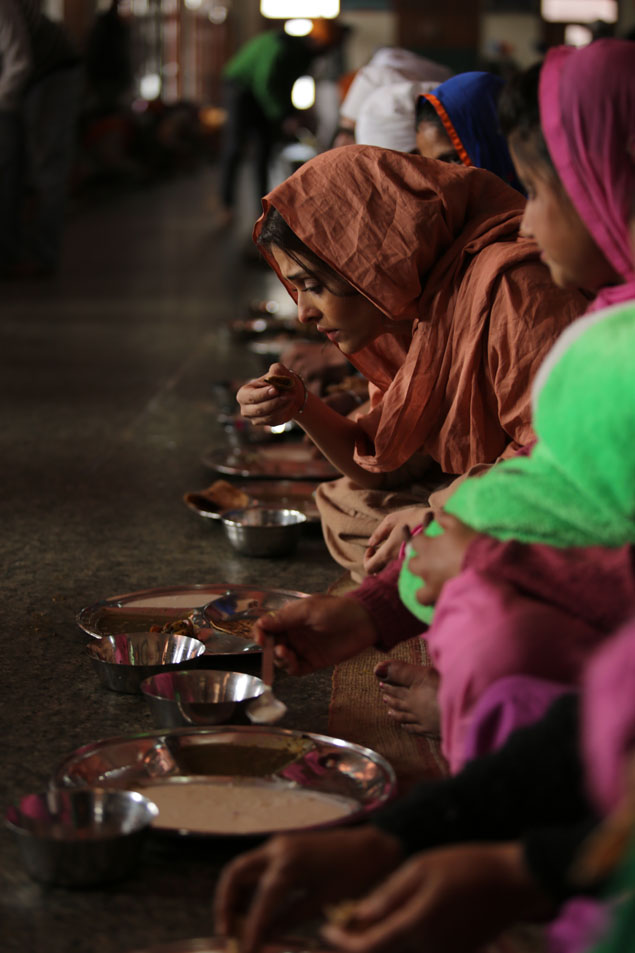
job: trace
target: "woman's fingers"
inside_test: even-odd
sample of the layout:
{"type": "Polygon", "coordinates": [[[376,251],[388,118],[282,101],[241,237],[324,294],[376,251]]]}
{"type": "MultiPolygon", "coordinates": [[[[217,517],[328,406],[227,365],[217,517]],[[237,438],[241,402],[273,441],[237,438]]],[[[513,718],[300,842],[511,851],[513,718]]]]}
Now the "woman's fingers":
{"type": "Polygon", "coordinates": [[[214,901],[214,916],[216,932],[224,936],[239,937],[241,953],[253,953],[260,945],[268,929],[275,920],[284,902],[288,902],[295,888],[294,855],[280,840],[271,842],[263,847],[240,857],[225,868],[220,878],[214,901]]]}
{"type": "Polygon", "coordinates": [[[276,862],[275,857],[263,874],[255,891],[240,941],[241,953],[255,953],[259,948],[268,929],[276,919],[284,901],[288,901],[295,888],[294,878],[290,876],[290,870],[284,863],[276,862]]]}
{"type": "Polygon", "coordinates": [[[237,920],[244,905],[245,892],[254,887],[266,866],[267,860],[265,852],[261,849],[245,854],[224,869],[219,879],[215,894],[213,908],[216,933],[222,936],[235,936],[237,932],[237,920]]]}
{"type": "Polygon", "coordinates": [[[398,556],[402,543],[406,542],[410,537],[411,530],[407,524],[402,526],[396,526],[381,545],[377,546],[373,551],[369,548],[366,552],[364,560],[364,569],[369,574],[375,574],[381,571],[387,564],[398,556]]]}
{"type": "Polygon", "coordinates": [[[417,940],[423,939],[417,928],[421,926],[418,916],[421,896],[426,888],[423,878],[417,875],[417,867],[412,862],[402,866],[391,876],[356,906],[353,920],[348,928],[327,927],[322,934],[335,946],[351,953],[396,953],[413,948],[417,940]],[[419,901],[413,909],[413,897],[419,901]]]}
{"type": "Polygon", "coordinates": [[[386,517],[375,529],[368,540],[369,548],[376,547],[381,544],[384,540],[388,538],[394,527],[390,517],[386,517]]]}

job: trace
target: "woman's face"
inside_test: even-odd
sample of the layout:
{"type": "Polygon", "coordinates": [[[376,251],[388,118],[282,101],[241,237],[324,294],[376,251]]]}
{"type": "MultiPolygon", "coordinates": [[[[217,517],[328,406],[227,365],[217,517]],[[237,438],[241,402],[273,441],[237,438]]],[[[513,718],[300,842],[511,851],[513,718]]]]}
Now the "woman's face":
{"type": "Polygon", "coordinates": [[[461,164],[461,160],[446,132],[435,123],[423,120],[418,126],[416,133],[416,147],[419,154],[424,157],[452,163],[461,164]]]}
{"type": "Polygon", "coordinates": [[[362,295],[355,292],[351,286],[342,279],[328,279],[328,287],[315,273],[314,267],[307,263],[305,267],[276,246],[272,246],[271,250],[282,275],[297,290],[298,318],[302,324],[315,324],[318,331],[322,333],[345,354],[355,354],[389,329],[391,320],[362,295]]]}
{"type": "Polygon", "coordinates": [[[510,149],[517,173],[527,192],[527,200],[521,226],[521,234],[534,239],[541,249],[541,258],[549,268],[554,282],[561,287],[579,287],[594,292],[610,284],[620,283],[623,279],[615,272],[594,240],[561,185],[543,159],[525,143],[515,146],[512,136],[510,149]]]}

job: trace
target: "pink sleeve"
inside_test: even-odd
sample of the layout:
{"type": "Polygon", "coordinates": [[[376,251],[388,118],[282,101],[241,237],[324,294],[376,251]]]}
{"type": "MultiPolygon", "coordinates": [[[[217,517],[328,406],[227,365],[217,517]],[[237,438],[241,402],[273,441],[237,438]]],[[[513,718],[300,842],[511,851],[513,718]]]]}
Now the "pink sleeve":
{"type": "Polygon", "coordinates": [[[486,535],[478,535],[468,548],[463,563],[463,569],[471,569],[488,574],[491,578],[513,586],[526,595],[567,612],[606,632],[611,632],[623,623],[629,616],[635,603],[635,574],[633,562],[633,548],[629,546],[612,549],[601,547],[582,547],[560,548],[539,544],[523,544],[516,541],[502,542],[486,535]]]}
{"type": "Polygon", "coordinates": [[[589,790],[602,813],[607,813],[616,807],[625,794],[625,760],[635,747],[635,616],[595,653],[584,676],[582,694],[582,743],[589,790]]]}

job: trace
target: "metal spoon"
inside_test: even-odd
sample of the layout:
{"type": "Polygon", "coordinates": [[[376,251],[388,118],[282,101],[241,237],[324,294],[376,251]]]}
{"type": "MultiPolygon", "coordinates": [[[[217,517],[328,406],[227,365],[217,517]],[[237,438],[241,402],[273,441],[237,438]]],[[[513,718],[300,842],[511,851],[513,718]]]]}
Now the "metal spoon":
{"type": "Polygon", "coordinates": [[[249,703],[246,710],[249,720],[256,724],[274,724],[282,718],[287,710],[287,706],[274,696],[272,689],[274,668],[273,659],[274,640],[272,636],[266,636],[262,651],[262,661],[261,678],[266,687],[262,694],[249,703]]]}

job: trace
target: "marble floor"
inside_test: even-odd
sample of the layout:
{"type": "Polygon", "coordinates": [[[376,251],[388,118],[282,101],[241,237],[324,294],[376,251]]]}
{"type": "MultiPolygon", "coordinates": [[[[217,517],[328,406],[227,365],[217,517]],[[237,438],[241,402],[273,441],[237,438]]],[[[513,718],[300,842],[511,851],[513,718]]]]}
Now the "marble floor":
{"type": "MultiPolygon", "coordinates": [[[[160,586],[217,581],[318,592],[340,576],[317,531],[304,536],[295,557],[265,560],[241,557],[227,546],[219,526],[188,511],[181,501],[183,492],[205,486],[212,477],[200,462],[202,451],[223,441],[215,383],[260,374],[263,360],[235,343],[227,332],[227,320],[244,315],[249,299],[286,295],[272,275],[243,257],[245,235],[214,232],[213,175],[205,171],[128,194],[105,192],[75,206],[68,223],[63,271],[55,280],[0,286],[3,369],[1,536],[3,594],[0,810],[22,794],[43,790],[55,766],[72,750],[95,739],[152,728],[142,699],[109,693],[99,687],[86,654],[86,637],[74,621],[78,609],[113,594],[160,586]]],[[[3,921],[3,953],[120,953],[169,939],[210,934],[210,897],[222,851],[215,845],[202,854],[149,857],[138,878],[108,889],[82,892],[38,886],[26,877],[6,829],[0,832],[0,917],[3,921]]],[[[325,731],[329,675],[284,683],[293,726],[325,731]]]]}

